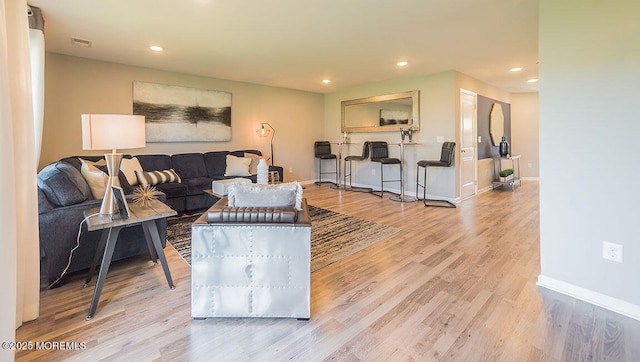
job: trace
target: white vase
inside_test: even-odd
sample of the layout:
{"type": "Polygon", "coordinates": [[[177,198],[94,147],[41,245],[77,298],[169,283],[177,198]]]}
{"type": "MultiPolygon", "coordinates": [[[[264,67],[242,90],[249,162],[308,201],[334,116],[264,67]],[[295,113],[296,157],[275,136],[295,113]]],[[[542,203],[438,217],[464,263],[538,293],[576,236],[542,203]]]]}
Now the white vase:
{"type": "Polygon", "coordinates": [[[265,159],[260,159],[258,164],[257,167],[257,183],[260,184],[267,184],[268,182],[268,166],[265,159]]]}

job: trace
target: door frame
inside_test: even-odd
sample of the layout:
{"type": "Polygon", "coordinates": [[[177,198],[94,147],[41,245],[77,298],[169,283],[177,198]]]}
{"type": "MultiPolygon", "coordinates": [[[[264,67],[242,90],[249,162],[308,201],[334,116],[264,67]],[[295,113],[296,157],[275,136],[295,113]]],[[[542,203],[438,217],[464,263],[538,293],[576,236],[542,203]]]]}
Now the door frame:
{"type": "Polygon", "coordinates": [[[477,93],[461,88],[460,87],[459,98],[459,120],[460,124],[459,141],[459,151],[462,155],[462,148],[464,132],[464,121],[462,107],[463,107],[462,98],[462,94],[474,97],[473,98],[473,107],[475,111],[473,114],[472,133],[474,155],[473,160],[474,168],[474,190],[473,194],[463,198],[463,171],[462,162],[460,162],[460,177],[459,186],[461,199],[464,199],[472,197],[478,194],[478,158],[477,154],[478,150],[478,144],[477,140],[478,136],[477,131],[477,93]]]}

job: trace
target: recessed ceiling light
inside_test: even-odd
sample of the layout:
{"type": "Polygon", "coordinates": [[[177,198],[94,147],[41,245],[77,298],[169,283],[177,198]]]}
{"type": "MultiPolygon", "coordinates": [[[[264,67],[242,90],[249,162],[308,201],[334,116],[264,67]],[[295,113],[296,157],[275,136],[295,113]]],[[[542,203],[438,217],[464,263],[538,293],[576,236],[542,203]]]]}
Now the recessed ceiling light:
{"type": "Polygon", "coordinates": [[[532,83],[538,82],[538,79],[536,78],[531,79],[527,80],[527,82],[532,83]]]}
{"type": "Polygon", "coordinates": [[[400,67],[404,67],[404,66],[408,65],[408,62],[406,61],[401,61],[396,64],[396,65],[400,67]]]}
{"type": "Polygon", "coordinates": [[[159,46],[154,45],[149,47],[152,51],[154,51],[158,52],[163,51],[163,48],[159,46]]]}
{"type": "Polygon", "coordinates": [[[512,72],[517,72],[522,70],[524,68],[520,67],[514,67],[509,70],[512,72]]]}
{"type": "Polygon", "coordinates": [[[323,78],[322,83],[327,84],[331,83],[331,80],[329,79],[324,79],[323,78]]]}

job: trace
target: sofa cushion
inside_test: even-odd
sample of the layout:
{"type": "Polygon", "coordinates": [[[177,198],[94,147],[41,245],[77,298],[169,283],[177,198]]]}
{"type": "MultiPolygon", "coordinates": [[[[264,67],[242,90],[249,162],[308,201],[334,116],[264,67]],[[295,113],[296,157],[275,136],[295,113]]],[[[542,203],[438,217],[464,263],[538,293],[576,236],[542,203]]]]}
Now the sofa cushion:
{"type": "Polygon", "coordinates": [[[166,170],[173,168],[171,158],[169,155],[159,154],[152,155],[137,155],[136,157],[140,163],[144,171],[166,170]]]}
{"type": "Polygon", "coordinates": [[[293,207],[298,210],[301,210],[302,196],[302,186],[297,182],[292,182],[273,185],[269,184],[260,184],[234,183],[228,186],[228,207],[259,207],[282,208],[293,207]]]}
{"type": "Polygon", "coordinates": [[[226,168],[224,176],[250,176],[249,170],[249,166],[251,162],[251,159],[242,157],[238,157],[231,155],[227,155],[226,160],[226,168]]]}
{"type": "Polygon", "coordinates": [[[164,183],[156,185],[155,186],[157,190],[162,192],[166,195],[167,199],[184,197],[187,196],[187,186],[181,183],[177,183],[173,182],[174,183],[164,183]]]}
{"type": "Polygon", "coordinates": [[[244,154],[247,153],[251,153],[259,156],[263,156],[262,155],[261,151],[257,150],[236,150],[238,151],[233,151],[229,153],[237,157],[244,157],[244,154]]]}
{"type": "Polygon", "coordinates": [[[63,161],[59,161],[45,167],[38,175],[37,180],[38,187],[40,188],[51,203],[57,206],[66,206],[76,204],[92,198],[89,186],[77,168],[63,161]]]}
{"type": "Polygon", "coordinates": [[[203,177],[207,177],[208,175],[203,155],[202,153],[184,153],[182,154],[176,154],[172,155],[172,162],[173,168],[180,177],[184,179],[188,178],[203,177]]]}
{"type": "Polygon", "coordinates": [[[197,195],[202,194],[204,189],[211,189],[213,180],[207,177],[196,177],[194,178],[182,179],[182,183],[187,186],[187,195],[197,195]]]}
{"type": "Polygon", "coordinates": [[[203,154],[203,156],[207,170],[208,177],[213,178],[220,177],[224,175],[226,168],[226,156],[230,153],[227,151],[217,151],[215,152],[208,152],[203,154]]]}
{"type": "Polygon", "coordinates": [[[72,156],[64,158],[59,161],[62,161],[68,163],[73,166],[79,171],[81,170],[82,163],[81,162],[81,158],[87,160],[94,162],[99,162],[100,160],[104,160],[104,156],[97,156],[83,155],[81,156],[72,156]]]}

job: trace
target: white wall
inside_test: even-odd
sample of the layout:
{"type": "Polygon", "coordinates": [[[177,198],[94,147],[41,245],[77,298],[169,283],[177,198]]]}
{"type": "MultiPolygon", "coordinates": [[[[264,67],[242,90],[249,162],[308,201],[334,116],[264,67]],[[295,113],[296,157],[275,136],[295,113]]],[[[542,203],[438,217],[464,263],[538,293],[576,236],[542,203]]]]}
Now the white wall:
{"type": "Polygon", "coordinates": [[[521,170],[520,174],[522,178],[539,179],[539,126],[538,103],[538,93],[513,93],[511,96],[511,124],[512,154],[521,154],[520,164],[521,170]]]}
{"type": "MultiPolygon", "coordinates": [[[[436,136],[444,136],[446,140],[456,140],[455,123],[454,125],[455,111],[454,72],[450,71],[433,75],[409,79],[393,80],[354,87],[344,91],[325,94],[324,122],[325,126],[325,139],[334,142],[341,141],[341,101],[367,97],[416,90],[420,90],[420,131],[414,134],[414,140],[421,145],[407,147],[405,162],[405,191],[409,195],[415,195],[416,165],[417,161],[423,159],[439,159],[442,143],[436,143],[436,136]]],[[[344,152],[345,155],[360,155],[363,141],[385,141],[389,143],[389,151],[392,157],[400,157],[399,147],[395,145],[402,141],[399,132],[378,132],[374,133],[350,133],[351,141],[357,143],[344,152]]],[[[429,194],[453,200],[458,196],[455,181],[456,173],[454,168],[430,171],[429,194]]],[[[371,187],[380,189],[380,163],[363,162],[354,162],[354,184],[371,187]]],[[[385,166],[385,179],[398,178],[397,167],[385,166]]],[[[399,192],[399,184],[385,184],[385,188],[399,192]]]]}
{"type": "Polygon", "coordinates": [[[539,16],[540,66],[540,194],[541,270],[539,284],[613,309],[640,319],[640,239],[637,229],[640,199],[633,182],[640,178],[637,157],[633,150],[640,135],[640,123],[635,107],[638,101],[640,77],[640,54],[638,50],[640,2],[630,1],[603,2],[574,0],[541,0],[539,16]],[[602,259],[602,240],[621,244],[624,248],[624,263],[620,264],[602,259]]]}
{"type": "Polygon", "coordinates": [[[313,140],[321,137],[323,133],[323,95],[319,94],[195,76],[90,60],[81,58],[48,53],[46,65],[45,98],[45,113],[42,154],[40,161],[40,168],[63,157],[82,154],[101,154],[105,152],[82,150],[80,115],[84,113],[115,113],[132,114],[132,84],[134,80],[153,83],[232,92],[232,138],[230,142],[148,143],[145,148],[132,150],[118,150],[134,154],[202,152],[221,150],[259,149],[266,155],[270,154],[269,139],[258,137],[256,133],[260,122],[269,122],[276,130],[274,141],[275,164],[285,167],[285,181],[297,180],[302,182],[314,179],[313,162],[313,140]]]}

